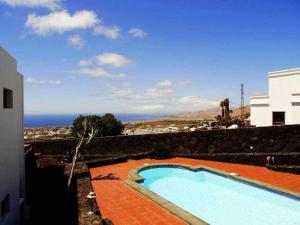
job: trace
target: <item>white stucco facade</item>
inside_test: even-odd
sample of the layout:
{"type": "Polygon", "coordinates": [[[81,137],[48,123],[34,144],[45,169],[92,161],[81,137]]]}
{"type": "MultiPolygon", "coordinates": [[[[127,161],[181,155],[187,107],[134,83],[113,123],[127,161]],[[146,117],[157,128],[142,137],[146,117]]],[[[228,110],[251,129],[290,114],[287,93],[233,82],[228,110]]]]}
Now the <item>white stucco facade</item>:
{"type": "Polygon", "coordinates": [[[9,55],[5,50],[0,47],[0,225],[15,225],[20,224],[20,216],[24,193],[24,167],[23,122],[23,78],[21,74],[17,72],[17,65],[16,60],[9,55]]]}
{"type": "Polygon", "coordinates": [[[295,69],[291,69],[272,72],[269,73],[269,96],[256,96],[252,97],[250,102],[251,108],[251,125],[260,126],[270,126],[278,124],[284,124],[289,125],[296,124],[300,124],[300,67],[295,69]]]}

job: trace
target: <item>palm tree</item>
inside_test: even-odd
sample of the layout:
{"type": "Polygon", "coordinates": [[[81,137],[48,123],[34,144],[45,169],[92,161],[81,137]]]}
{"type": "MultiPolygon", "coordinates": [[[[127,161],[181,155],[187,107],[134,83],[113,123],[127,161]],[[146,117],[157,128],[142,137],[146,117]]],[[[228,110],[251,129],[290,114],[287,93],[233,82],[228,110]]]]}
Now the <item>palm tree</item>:
{"type": "Polygon", "coordinates": [[[222,109],[222,119],[224,116],[224,105],[225,107],[224,101],[222,101],[220,102],[220,106],[222,109]]]}

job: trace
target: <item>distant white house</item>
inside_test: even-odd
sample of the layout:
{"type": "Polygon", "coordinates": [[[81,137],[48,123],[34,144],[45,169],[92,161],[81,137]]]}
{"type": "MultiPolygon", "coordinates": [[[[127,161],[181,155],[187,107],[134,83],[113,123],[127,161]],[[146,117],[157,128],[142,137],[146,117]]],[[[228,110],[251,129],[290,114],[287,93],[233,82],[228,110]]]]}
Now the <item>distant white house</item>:
{"type": "Polygon", "coordinates": [[[24,195],[24,155],[23,132],[23,78],[21,74],[17,72],[17,65],[16,60],[9,55],[5,50],[0,47],[0,225],[12,225],[21,224],[20,217],[24,195]]]}
{"type": "Polygon", "coordinates": [[[256,96],[252,97],[250,102],[251,108],[251,125],[259,126],[286,125],[296,124],[300,124],[300,68],[292,69],[270,72],[269,73],[269,96],[256,96]]]}

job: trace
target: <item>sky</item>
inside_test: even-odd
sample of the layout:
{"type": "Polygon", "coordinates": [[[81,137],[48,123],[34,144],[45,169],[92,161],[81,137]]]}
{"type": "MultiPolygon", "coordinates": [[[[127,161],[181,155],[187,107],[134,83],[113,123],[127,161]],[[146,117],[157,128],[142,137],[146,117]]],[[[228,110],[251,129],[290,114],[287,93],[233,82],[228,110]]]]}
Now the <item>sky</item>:
{"type": "Polygon", "coordinates": [[[269,71],[300,67],[300,0],[294,0],[166,0],[160,1],[138,0],[0,0],[0,46],[7,50],[18,62],[18,71],[24,75],[25,97],[25,114],[64,114],[87,113],[175,113],[202,110],[218,106],[221,99],[229,98],[232,106],[238,107],[240,103],[240,84],[243,83],[245,88],[245,103],[249,105],[249,98],[253,95],[267,94],[268,90],[267,76],[269,71]]]}

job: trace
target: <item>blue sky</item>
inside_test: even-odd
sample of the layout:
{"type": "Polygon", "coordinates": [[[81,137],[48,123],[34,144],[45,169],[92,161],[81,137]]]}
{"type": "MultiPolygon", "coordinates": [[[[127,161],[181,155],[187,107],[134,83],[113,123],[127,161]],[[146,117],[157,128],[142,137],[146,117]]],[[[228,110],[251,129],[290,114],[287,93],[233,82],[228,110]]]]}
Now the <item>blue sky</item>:
{"type": "Polygon", "coordinates": [[[267,71],[300,67],[300,0],[288,0],[175,0],[154,1],[146,0],[89,0],[81,1],[39,0],[0,0],[0,45],[12,54],[18,60],[18,70],[24,75],[25,85],[25,114],[101,113],[105,112],[120,113],[173,113],[200,110],[217,106],[219,101],[228,96],[234,106],[238,106],[240,99],[240,84],[244,82],[247,104],[252,94],[267,94],[267,71]]]}

